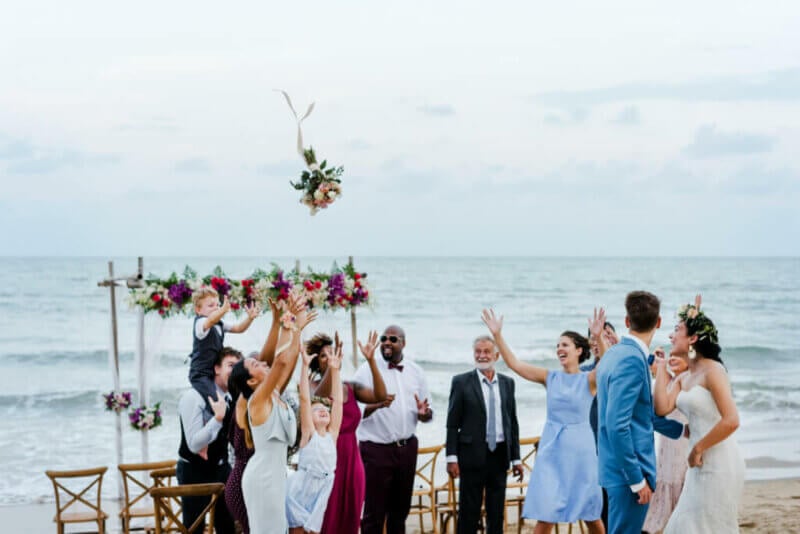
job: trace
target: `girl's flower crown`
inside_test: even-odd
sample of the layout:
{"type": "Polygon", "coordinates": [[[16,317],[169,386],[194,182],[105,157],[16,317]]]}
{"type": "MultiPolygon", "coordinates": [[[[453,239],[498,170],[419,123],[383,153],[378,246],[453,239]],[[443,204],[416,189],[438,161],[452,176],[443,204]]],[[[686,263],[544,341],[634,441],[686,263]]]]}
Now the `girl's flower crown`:
{"type": "Polygon", "coordinates": [[[707,340],[715,344],[719,344],[718,335],[718,331],[712,321],[707,317],[703,311],[691,304],[685,304],[678,309],[677,314],[678,318],[686,324],[688,332],[698,336],[698,340],[707,340]]]}

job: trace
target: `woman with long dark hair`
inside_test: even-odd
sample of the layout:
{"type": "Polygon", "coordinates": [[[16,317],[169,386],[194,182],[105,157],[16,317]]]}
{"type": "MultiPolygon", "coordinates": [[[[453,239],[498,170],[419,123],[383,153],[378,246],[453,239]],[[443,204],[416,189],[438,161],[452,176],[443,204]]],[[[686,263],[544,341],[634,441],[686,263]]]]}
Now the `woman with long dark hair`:
{"type": "Polygon", "coordinates": [[[678,312],[679,321],[670,337],[672,345],[670,354],[687,360],[689,370],[680,377],[680,387],[667,390],[669,379],[663,357],[659,359],[656,379],[654,403],[657,415],[666,415],[677,407],[688,419],[690,431],[688,460],[689,468],[682,493],[665,529],[665,534],[724,533],[738,532],[738,504],[743,490],[745,465],[733,434],[740,424],[726,369],[722,362],[717,328],[708,316],[695,305],[683,305],[678,312]]]}
{"type": "Polygon", "coordinates": [[[255,448],[255,452],[245,467],[241,484],[250,530],[259,534],[285,534],[287,527],[285,508],[286,476],[286,455],[289,445],[294,443],[297,431],[297,423],[293,411],[280,397],[279,392],[285,387],[293,372],[300,352],[300,335],[304,327],[316,318],[316,312],[309,312],[294,299],[284,313],[293,314],[286,320],[282,319],[277,339],[274,359],[271,367],[264,361],[248,358],[236,364],[231,374],[231,379],[242,396],[237,403],[237,422],[244,414],[244,433],[247,446],[255,448]],[[295,315],[291,311],[299,308],[299,312],[295,315]]]}

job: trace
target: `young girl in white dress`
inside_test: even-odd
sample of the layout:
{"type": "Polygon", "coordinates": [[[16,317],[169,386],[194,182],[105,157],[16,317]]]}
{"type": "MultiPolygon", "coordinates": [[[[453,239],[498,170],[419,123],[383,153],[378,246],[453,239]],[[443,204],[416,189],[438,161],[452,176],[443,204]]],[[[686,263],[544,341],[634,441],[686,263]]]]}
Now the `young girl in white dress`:
{"type": "Polygon", "coordinates": [[[327,364],[331,374],[331,389],[333,400],[331,411],[321,402],[311,403],[309,381],[309,365],[315,355],[308,355],[303,348],[301,352],[303,362],[299,387],[301,435],[298,470],[288,478],[286,497],[286,514],[291,534],[316,533],[321,531],[324,516],[334,481],[334,473],[337,461],[336,450],[336,442],[342,421],[343,405],[343,393],[340,374],[342,347],[340,342],[332,356],[329,355],[327,364]]]}

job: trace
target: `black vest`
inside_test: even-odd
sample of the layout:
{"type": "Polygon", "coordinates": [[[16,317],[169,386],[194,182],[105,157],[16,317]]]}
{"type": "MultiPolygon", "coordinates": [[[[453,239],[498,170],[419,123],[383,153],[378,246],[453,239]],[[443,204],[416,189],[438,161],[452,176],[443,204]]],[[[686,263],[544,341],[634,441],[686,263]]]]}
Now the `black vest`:
{"type": "Polygon", "coordinates": [[[189,375],[190,380],[202,376],[214,378],[214,365],[223,347],[224,337],[224,326],[222,321],[220,321],[210,328],[206,336],[202,339],[198,339],[196,335],[196,324],[198,320],[204,320],[207,318],[197,315],[193,323],[193,348],[191,356],[190,374],[189,375]]]}
{"type": "MultiPolygon", "coordinates": [[[[208,445],[208,461],[196,454],[192,453],[188,446],[182,420],[180,421],[181,427],[181,440],[179,448],[179,457],[187,461],[193,466],[211,469],[218,465],[228,463],[228,433],[234,409],[230,404],[223,419],[222,426],[215,440],[208,445]]],[[[203,412],[208,413],[209,408],[205,407],[203,412]]]]}

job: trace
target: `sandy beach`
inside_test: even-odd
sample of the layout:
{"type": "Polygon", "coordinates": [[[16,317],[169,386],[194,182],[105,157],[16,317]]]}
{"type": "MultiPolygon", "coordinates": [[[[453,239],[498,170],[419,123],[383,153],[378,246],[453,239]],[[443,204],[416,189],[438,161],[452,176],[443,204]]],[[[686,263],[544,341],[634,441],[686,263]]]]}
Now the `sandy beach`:
{"type": "MultiPolygon", "coordinates": [[[[777,534],[800,533],[800,478],[763,481],[748,481],[745,486],[739,521],[742,532],[749,532],[763,534],[777,534]]],[[[50,534],[56,531],[55,525],[52,520],[55,509],[54,502],[22,505],[0,506],[0,524],[4,533],[13,534],[50,534]]],[[[120,524],[117,515],[119,508],[118,501],[104,501],[103,508],[110,516],[107,526],[109,534],[121,533],[120,524]]],[[[419,532],[417,517],[410,517],[407,525],[409,534],[419,532]]],[[[525,525],[523,532],[533,532],[533,521],[525,525]]],[[[86,529],[75,528],[71,531],[86,529]]]]}

